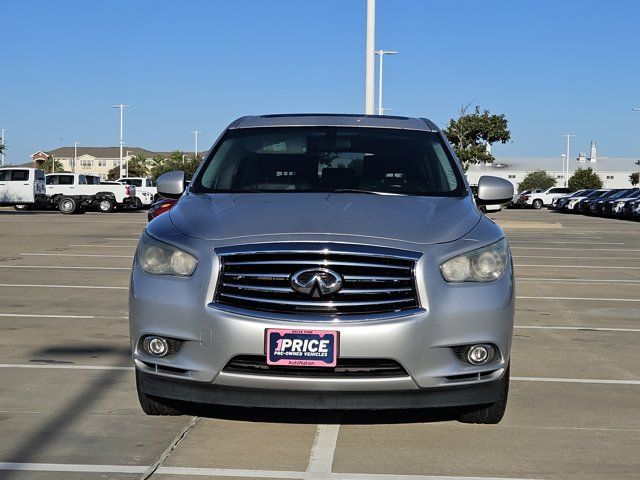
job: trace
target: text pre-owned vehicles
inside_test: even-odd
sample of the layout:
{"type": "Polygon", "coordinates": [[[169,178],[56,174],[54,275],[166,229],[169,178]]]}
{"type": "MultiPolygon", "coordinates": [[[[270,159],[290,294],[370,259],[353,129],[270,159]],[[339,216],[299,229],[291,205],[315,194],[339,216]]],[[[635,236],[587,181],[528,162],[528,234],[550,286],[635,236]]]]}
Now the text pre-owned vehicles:
{"type": "Polygon", "coordinates": [[[124,177],[117,180],[118,182],[136,187],[136,198],[135,203],[137,208],[141,208],[144,206],[151,206],[157,199],[157,188],[151,177],[124,177]]]}
{"type": "MultiPolygon", "coordinates": [[[[243,406],[342,409],[407,408],[449,406],[461,407],[461,421],[496,424],[501,418],[506,405],[514,309],[514,282],[509,247],[500,227],[480,213],[460,165],[441,131],[432,121],[402,117],[347,115],[269,115],[241,118],[229,126],[207,155],[185,192],[183,172],[170,172],[157,179],[160,196],[182,196],[174,208],[149,223],[136,250],[130,289],[130,333],[140,404],[148,414],[178,414],[174,400],[243,406]]],[[[483,176],[478,183],[478,204],[508,203],[514,192],[508,180],[483,176]]]]}
{"type": "Polygon", "coordinates": [[[529,195],[526,199],[526,204],[536,209],[541,209],[543,206],[551,204],[553,199],[567,194],[571,192],[571,189],[564,187],[552,187],[545,190],[539,191],[535,191],[529,195]]]}
{"type": "Polygon", "coordinates": [[[21,210],[36,206],[43,205],[46,201],[45,180],[44,171],[33,168],[11,167],[4,167],[0,169],[0,206],[13,206],[17,209],[21,210]]]}
{"type": "Polygon", "coordinates": [[[85,176],[81,174],[61,173],[46,175],[46,191],[49,202],[56,206],[63,213],[67,214],[78,213],[90,208],[96,208],[102,212],[112,212],[116,206],[125,207],[131,206],[135,195],[135,186],[119,184],[117,185],[89,184],[85,176]]]}

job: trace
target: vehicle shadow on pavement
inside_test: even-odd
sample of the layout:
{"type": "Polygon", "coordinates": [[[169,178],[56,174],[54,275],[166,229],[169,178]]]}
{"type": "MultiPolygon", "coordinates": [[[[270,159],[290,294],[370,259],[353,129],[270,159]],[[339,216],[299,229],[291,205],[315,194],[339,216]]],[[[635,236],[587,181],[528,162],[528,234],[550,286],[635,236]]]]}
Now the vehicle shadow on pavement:
{"type": "Polygon", "coordinates": [[[201,405],[180,403],[179,407],[183,413],[206,418],[264,423],[319,424],[350,424],[355,425],[378,424],[427,423],[454,420],[466,410],[458,408],[413,409],[393,410],[312,410],[234,407],[201,405]]]}

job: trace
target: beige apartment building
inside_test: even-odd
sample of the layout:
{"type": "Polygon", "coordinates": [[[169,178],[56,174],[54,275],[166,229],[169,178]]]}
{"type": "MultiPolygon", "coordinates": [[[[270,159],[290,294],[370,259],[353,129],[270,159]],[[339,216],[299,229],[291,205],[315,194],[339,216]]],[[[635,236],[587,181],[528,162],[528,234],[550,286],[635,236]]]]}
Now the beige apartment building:
{"type": "MultiPolygon", "coordinates": [[[[99,176],[102,180],[107,180],[108,172],[113,168],[119,166],[120,162],[120,152],[119,147],[83,147],[77,146],[77,156],[74,163],[74,157],[75,151],[74,147],[62,147],[47,152],[43,151],[38,151],[31,156],[34,163],[42,162],[51,157],[62,164],[64,170],[70,172],[99,176]]],[[[149,167],[153,167],[153,159],[159,154],[142,148],[134,147],[127,147],[124,151],[124,155],[123,159],[126,167],[126,163],[131,157],[139,155],[145,158],[149,167]]]]}

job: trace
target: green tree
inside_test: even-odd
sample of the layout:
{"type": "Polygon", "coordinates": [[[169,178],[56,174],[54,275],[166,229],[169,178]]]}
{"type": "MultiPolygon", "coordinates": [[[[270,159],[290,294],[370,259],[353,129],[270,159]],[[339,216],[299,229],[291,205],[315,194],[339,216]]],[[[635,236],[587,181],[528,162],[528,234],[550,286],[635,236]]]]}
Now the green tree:
{"type": "Polygon", "coordinates": [[[629,179],[632,186],[635,186],[639,184],[640,182],[640,172],[635,172],[630,175],[629,174],[629,179]]]}
{"type": "Polygon", "coordinates": [[[453,147],[465,170],[472,164],[485,163],[492,163],[496,158],[488,151],[487,146],[497,142],[506,143],[511,139],[511,134],[508,128],[508,121],[503,114],[499,115],[491,114],[488,110],[480,111],[480,107],[476,107],[473,113],[466,113],[470,105],[466,105],[461,108],[459,117],[450,121],[444,132],[453,147]]]}
{"type": "Polygon", "coordinates": [[[586,168],[578,168],[569,179],[568,183],[568,187],[573,191],[584,189],[598,189],[603,187],[603,183],[600,177],[595,173],[591,167],[586,168]]]}
{"type": "Polygon", "coordinates": [[[151,170],[151,176],[155,179],[161,175],[170,171],[176,170],[180,170],[184,171],[188,180],[190,180],[201,161],[199,158],[190,157],[186,155],[181,151],[175,151],[170,154],[168,158],[155,158],[156,165],[151,170]]]}
{"type": "Polygon", "coordinates": [[[54,164],[54,158],[50,157],[45,160],[40,168],[46,173],[52,173],[52,166],[55,166],[54,173],[69,173],[64,170],[63,164],[56,159],[54,164]]]}
{"type": "Polygon", "coordinates": [[[544,170],[538,169],[540,170],[535,170],[528,173],[523,180],[523,181],[518,184],[518,191],[521,192],[526,190],[541,189],[545,190],[552,187],[556,185],[556,179],[550,175],[544,170]]]}
{"type": "MultiPolygon", "coordinates": [[[[132,177],[144,177],[150,174],[146,165],[146,158],[140,155],[136,155],[132,156],[127,164],[127,176],[132,177]]],[[[108,176],[109,180],[115,180],[120,178],[120,169],[119,164],[109,171],[108,176]]]]}

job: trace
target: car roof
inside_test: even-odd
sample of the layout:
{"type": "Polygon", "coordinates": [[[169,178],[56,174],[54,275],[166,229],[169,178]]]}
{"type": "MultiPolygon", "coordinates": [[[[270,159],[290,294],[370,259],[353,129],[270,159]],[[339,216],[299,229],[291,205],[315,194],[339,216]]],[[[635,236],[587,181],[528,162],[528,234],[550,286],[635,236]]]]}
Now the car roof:
{"type": "Polygon", "coordinates": [[[413,130],[428,131],[434,132],[439,131],[437,125],[425,118],[416,118],[399,116],[352,114],[335,114],[313,113],[311,114],[277,114],[241,117],[232,123],[228,128],[233,129],[268,127],[309,126],[361,127],[378,128],[387,128],[413,130]]]}

